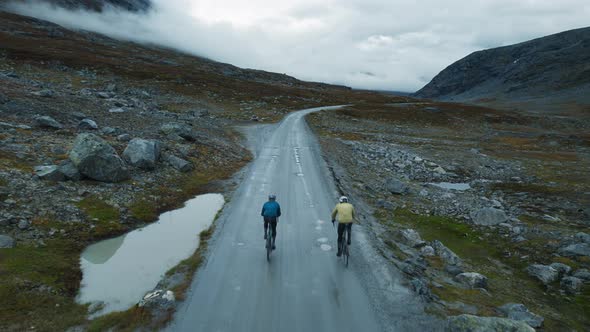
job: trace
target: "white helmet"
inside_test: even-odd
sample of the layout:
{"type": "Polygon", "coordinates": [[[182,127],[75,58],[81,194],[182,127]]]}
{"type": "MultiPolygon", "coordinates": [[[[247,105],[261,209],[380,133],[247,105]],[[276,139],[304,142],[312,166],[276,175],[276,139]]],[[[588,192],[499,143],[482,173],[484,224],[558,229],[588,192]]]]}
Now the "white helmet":
{"type": "Polygon", "coordinates": [[[347,203],[348,201],[348,197],[344,196],[342,196],[339,198],[339,202],[342,203],[347,203]]]}

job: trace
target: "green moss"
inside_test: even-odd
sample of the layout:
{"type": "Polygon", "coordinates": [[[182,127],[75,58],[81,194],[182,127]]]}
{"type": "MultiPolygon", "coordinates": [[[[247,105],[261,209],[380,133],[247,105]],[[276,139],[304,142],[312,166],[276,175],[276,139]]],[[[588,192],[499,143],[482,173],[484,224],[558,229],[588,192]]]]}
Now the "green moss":
{"type": "Polygon", "coordinates": [[[2,280],[0,288],[0,330],[23,330],[35,326],[36,330],[43,331],[50,331],[65,330],[70,327],[84,322],[87,308],[74,302],[74,297],[77,291],[81,277],[79,266],[79,255],[81,248],[72,240],[47,240],[47,246],[38,248],[26,245],[20,245],[13,249],[0,251],[0,273],[2,280]]]}
{"type": "Polygon", "coordinates": [[[118,210],[114,207],[110,205],[98,198],[94,196],[89,196],[77,203],[78,207],[88,214],[91,219],[96,219],[100,222],[119,222],[120,214],[118,210]]]}
{"type": "Polygon", "coordinates": [[[120,312],[114,312],[97,318],[91,321],[87,328],[88,332],[114,331],[127,332],[135,331],[142,327],[144,327],[151,323],[151,315],[149,312],[137,307],[134,307],[128,310],[120,312]]]}

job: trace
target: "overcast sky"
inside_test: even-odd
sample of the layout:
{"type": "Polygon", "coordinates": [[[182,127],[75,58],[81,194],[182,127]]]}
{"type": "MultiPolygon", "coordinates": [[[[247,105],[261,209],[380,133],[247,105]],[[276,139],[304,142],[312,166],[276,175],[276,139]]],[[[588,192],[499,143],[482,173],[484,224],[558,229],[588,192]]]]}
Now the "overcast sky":
{"type": "Polygon", "coordinates": [[[447,65],[477,50],[510,44],[574,28],[590,25],[590,0],[348,0],[153,0],[154,10],[146,16],[110,11],[101,15],[50,9],[46,7],[18,7],[21,12],[51,20],[63,25],[98,31],[115,37],[162,44],[239,66],[285,73],[301,79],[343,84],[357,88],[408,91],[416,91],[447,65]]]}

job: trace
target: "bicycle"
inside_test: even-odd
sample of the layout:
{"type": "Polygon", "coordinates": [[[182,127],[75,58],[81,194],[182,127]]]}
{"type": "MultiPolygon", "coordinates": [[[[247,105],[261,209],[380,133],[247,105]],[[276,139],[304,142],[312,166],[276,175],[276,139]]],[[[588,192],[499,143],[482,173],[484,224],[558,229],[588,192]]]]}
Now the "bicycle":
{"type": "Polygon", "coordinates": [[[345,225],[343,233],[342,241],[339,245],[339,249],[341,252],[341,256],[346,267],[348,267],[349,261],[349,255],[350,257],[348,241],[350,240],[350,236],[351,228],[348,228],[352,226],[352,225],[348,224],[350,225],[345,225]]]}

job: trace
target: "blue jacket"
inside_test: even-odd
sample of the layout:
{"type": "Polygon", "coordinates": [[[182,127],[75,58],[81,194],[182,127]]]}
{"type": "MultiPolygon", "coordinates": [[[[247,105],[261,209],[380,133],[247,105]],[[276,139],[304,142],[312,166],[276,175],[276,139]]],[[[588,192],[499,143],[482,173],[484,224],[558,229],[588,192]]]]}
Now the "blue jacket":
{"type": "Polygon", "coordinates": [[[281,214],[280,205],[275,201],[268,201],[263,205],[262,209],[261,214],[264,217],[277,217],[281,216],[281,214]]]}

